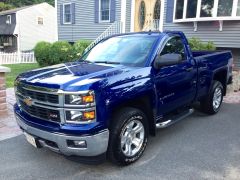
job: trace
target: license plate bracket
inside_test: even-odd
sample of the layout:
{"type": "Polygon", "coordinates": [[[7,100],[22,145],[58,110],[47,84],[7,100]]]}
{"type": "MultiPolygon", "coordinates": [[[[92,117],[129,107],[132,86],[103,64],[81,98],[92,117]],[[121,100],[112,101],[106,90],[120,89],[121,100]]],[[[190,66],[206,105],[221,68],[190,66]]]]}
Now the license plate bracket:
{"type": "Polygon", "coordinates": [[[36,138],[33,136],[25,132],[24,133],[25,137],[28,142],[29,143],[36,148],[39,148],[39,145],[37,144],[39,144],[36,138]]]}

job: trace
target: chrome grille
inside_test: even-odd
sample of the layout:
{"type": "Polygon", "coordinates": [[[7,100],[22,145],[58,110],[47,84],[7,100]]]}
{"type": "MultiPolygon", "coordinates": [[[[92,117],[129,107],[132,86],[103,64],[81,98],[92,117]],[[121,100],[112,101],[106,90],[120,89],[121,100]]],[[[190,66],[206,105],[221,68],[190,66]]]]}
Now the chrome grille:
{"type": "Polygon", "coordinates": [[[57,110],[50,109],[37,106],[33,105],[32,106],[28,106],[25,102],[19,99],[18,101],[21,109],[22,110],[32,116],[42,119],[55,122],[61,122],[60,115],[59,111],[57,110]]]}
{"type": "Polygon", "coordinates": [[[27,97],[31,97],[33,99],[44,102],[48,103],[59,104],[59,100],[58,95],[52,94],[48,94],[40,92],[30,90],[25,88],[21,86],[17,86],[17,92],[21,94],[23,96],[27,97]]]}
{"type": "Polygon", "coordinates": [[[61,117],[60,104],[59,100],[61,95],[60,96],[57,92],[58,90],[39,87],[37,86],[32,86],[21,82],[16,84],[15,83],[16,98],[19,106],[21,110],[34,117],[39,118],[43,120],[59,123],[63,122],[62,121],[61,117]]]}

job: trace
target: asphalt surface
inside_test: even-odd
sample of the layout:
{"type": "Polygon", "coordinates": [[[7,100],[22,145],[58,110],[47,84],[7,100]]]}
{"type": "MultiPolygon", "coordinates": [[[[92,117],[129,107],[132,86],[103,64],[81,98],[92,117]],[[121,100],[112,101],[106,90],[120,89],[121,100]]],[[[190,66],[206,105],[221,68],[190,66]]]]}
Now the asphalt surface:
{"type": "Polygon", "coordinates": [[[23,135],[0,142],[0,179],[65,179],[133,179],[137,180],[146,179],[176,179],[180,180],[195,179],[240,179],[240,104],[224,104],[221,110],[216,116],[207,116],[199,112],[195,112],[194,114],[182,121],[166,129],[159,130],[156,137],[151,138],[143,157],[136,163],[127,167],[119,167],[108,162],[97,165],[88,165],[68,160],[64,157],[44,149],[35,149],[27,143],[23,135]]]}

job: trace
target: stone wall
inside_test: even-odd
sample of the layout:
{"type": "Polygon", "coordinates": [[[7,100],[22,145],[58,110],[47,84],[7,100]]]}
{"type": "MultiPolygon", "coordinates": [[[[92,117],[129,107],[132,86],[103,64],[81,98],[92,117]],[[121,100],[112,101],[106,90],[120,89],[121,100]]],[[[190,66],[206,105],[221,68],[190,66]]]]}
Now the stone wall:
{"type": "Polygon", "coordinates": [[[7,113],[8,108],[7,110],[6,96],[6,85],[5,74],[8,72],[10,72],[10,69],[2,66],[0,66],[0,115],[8,114],[7,113]]]}

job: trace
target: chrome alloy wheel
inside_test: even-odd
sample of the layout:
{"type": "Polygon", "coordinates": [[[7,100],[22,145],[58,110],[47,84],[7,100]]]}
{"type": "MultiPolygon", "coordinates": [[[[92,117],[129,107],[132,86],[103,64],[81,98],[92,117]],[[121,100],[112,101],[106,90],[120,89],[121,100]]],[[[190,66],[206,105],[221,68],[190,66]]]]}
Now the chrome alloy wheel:
{"type": "Polygon", "coordinates": [[[220,89],[219,87],[215,89],[213,97],[213,106],[214,110],[216,110],[220,107],[222,99],[222,92],[221,87],[220,89]]]}
{"type": "Polygon", "coordinates": [[[122,152],[125,156],[130,157],[136,155],[140,150],[143,144],[145,136],[145,130],[143,124],[138,120],[132,120],[125,126],[121,134],[121,148],[122,152]]]}

